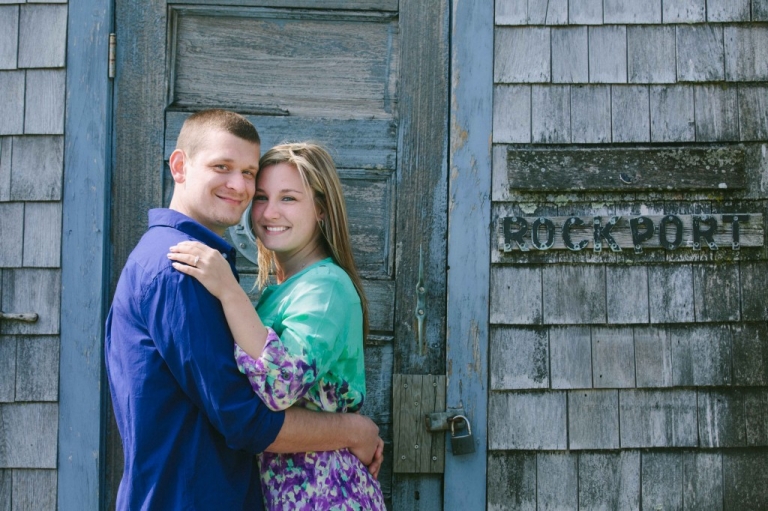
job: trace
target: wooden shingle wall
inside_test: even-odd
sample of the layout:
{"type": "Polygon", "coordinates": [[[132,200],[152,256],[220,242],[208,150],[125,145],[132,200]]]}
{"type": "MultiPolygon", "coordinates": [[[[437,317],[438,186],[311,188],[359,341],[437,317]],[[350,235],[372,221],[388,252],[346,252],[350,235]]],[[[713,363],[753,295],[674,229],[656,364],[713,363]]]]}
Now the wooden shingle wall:
{"type": "Polygon", "coordinates": [[[499,218],[514,215],[527,217],[692,214],[741,212],[765,214],[768,206],[768,3],[764,0],[495,0],[493,157],[488,444],[488,509],[768,509],[768,267],[768,248],[644,250],[642,254],[593,250],[499,251],[494,233],[499,218]],[[642,167],[644,149],[675,148],[681,156],[679,171],[659,172],[642,192],[602,181],[595,165],[578,160],[584,149],[637,150],[637,167],[642,167]],[[683,183],[682,174],[708,171],[692,155],[700,149],[718,149],[725,159],[743,153],[744,168],[724,172],[722,190],[683,183]],[[548,176],[542,166],[539,188],[535,174],[516,173],[527,150],[556,153],[563,163],[558,175],[548,176]],[[562,189],[556,182],[580,182],[579,189],[562,189]]]}
{"type": "Polygon", "coordinates": [[[60,307],[63,146],[65,94],[65,64],[67,5],[61,2],[34,3],[0,0],[0,310],[11,313],[38,313],[39,319],[35,324],[0,320],[0,508],[11,511],[25,509],[56,510],[60,307]]]}

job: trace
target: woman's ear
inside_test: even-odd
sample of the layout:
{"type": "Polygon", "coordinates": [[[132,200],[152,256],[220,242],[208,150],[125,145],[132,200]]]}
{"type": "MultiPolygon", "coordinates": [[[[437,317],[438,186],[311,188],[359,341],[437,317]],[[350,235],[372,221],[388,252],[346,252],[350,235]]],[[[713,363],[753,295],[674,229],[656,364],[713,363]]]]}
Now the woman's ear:
{"type": "Polygon", "coordinates": [[[186,178],[184,165],[186,158],[186,154],[180,149],[175,149],[170,156],[169,161],[170,170],[175,183],[184,183],[186,178]]]}

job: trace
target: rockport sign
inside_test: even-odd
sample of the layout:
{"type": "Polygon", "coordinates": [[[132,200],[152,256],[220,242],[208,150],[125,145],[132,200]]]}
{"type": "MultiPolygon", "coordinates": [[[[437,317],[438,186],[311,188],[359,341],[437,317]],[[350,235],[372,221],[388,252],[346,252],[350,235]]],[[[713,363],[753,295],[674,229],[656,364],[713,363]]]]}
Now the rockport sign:
{"type": "Polygon", "coordinates": [[[595,252],[600,252],[605,248],[615,253],[630,248],[636,253],[642,253],[644,248],[659,248],[669,250],[681,248],[716,250],[723,248],[738,250],[742,247],[754,247],[763,246],[763,214],[729,213],[725,214],[699,215],[617,216],[524,217],[520,216],[507,216],[499,219],[499,250],[503,252],[560,249],[580,251],[590,248],[595,252]]]}

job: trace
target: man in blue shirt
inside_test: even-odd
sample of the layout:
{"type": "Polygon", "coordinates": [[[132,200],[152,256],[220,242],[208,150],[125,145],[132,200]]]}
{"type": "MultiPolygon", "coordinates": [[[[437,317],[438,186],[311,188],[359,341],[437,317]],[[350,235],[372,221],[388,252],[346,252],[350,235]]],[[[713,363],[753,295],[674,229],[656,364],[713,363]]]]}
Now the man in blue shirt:
{"type": "Polygon", "coordinates": [[[285,412],[271,412],[252,391],[247,379],[238,371],[233,355],[234,343],[219,301],[194,279],[174,270],[166,256],[170,246],[186,240],[198,240],[222,252],[236,274],[234,250],[222,237],[226,228],[237,223],[253,197],[261,145],[255,128],[241,115],[221,110],[208,110],[191,115],[182,127],[176,148],[169,161],[175,185],[170,208],[149,211],[149,228],[128,259],[119,280],[106,325],[106,365],[115,414],[125,453],[124,473],[117,499],[117,509],[261,510],[263,505],[255,452],[298,452],[350,448],[376,474],[380,466],[382,445],[375,423],[358,414],[327,414],[292,408],[285,412]]]}

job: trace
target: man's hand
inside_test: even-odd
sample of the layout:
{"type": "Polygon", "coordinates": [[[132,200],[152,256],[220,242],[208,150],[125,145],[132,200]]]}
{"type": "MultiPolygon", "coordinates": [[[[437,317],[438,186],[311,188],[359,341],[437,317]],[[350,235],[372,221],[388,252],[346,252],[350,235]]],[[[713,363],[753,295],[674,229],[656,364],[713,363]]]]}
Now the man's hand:
{"type": "Polygon", "coordinates": [[[378,437],[378,444],[376,450],[374,454],[373,460],[367,467],[369,471],[375,479],[378,479],[378,475],[382,464],[384,459],[383,451],[384,447],[384,443],[382,439],[378,437]]]}
{"type": "Polygon", "coordinates": [[[368,466],[376,462],[375,457],[376,453],[379,449],[379,442],[383,447],[383,442],[379,437],[379,427],[369,418],[354,412],[353,414],[347,414],[348,419],[356,421],[352,430],[353,434],[351,438],[350,452],[360,459],[363,464],[368,466]]]}

